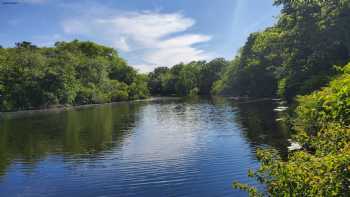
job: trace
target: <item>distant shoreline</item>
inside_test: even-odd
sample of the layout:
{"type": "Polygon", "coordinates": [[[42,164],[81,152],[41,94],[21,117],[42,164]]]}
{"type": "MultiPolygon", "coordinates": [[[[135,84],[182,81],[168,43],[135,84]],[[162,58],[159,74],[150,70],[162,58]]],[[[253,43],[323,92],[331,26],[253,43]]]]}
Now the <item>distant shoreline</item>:
{"type": "Polygon", "coordinates": [[[144,102],[162,100],[167,99],[179,99],[182,97],[172,97],[166,96],[168,97],[152,97],[145,99],[130,100],[113,102],[102,103],[94,104],[73,105],[58,105],[45,108],[29,109],[20,110],[14,111],[6,111],[0,112],[0,119],[3,115],[14,114],[27,114],[41,112],[58,112],[70,110],[75,109],[81,109],[93,107],[95,106],[110,105],[122,103],[123,103],[144,102]]]}
{"type": "MultiPolygon", "coordinates": [[[[112,102],[100,103],[93,104],[71,105],[55,105],[47,107],[31,109],[26,109],[10,111],[0,111],[0,118],[5,115],[18,114],[28,114],[40,112],[58,112],[70,110],[75,109],[81,109],[88,108],[96,106],[109,105],[124,103],[142,102],[153,101],[168,99],[180,99],[185,97],[171,96],[153,96],[155,97],[151,97],[144,99],[129,100],[112,102]]],[[[228,99],[234,101],[238,102],[242,104],[248,103],[265,101],[270,100],[279,100],[281,99],[271,98],[263,98],[257,99],[245,97],[239,97],[221,96],[228,99]]]]}

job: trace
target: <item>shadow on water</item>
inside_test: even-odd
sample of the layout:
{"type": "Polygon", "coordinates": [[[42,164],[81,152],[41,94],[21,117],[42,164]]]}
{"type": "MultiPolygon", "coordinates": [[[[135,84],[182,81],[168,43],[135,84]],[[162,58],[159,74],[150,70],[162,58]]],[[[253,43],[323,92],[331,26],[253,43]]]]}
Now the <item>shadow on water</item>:
{"type": "Polygon", "coordinates": [[[286,157],[288,154],[288,149],[290,134],[290,130],[286,123],[277,120],[285,116],[285,112],[278,112],[274,111],[279,105],[278,101],[275,101],[271,99],[253,100],[245,100],[239,101],[233,100],[223,97],[193,97],[185,99],[186,102],[191,103],[207,102],[213,105],[224,108],[230,108],[232,112],[236,113],[232,121],[237,123],[240,125],[242,134],[249,142],[254,152],[257,147],[271,147],[277,149],[280,153],[282,157],[286,157]]]}
{"type": "Polygon", "coordinates": [[[232,102],[232,106],[236,107],[238,111],[237,122],[241,123],[243,129],[243,133],[248,140],[253,144],[259,146],[270,146],[279,150],[282,156],[287,156],[288,151],[287,147],[289,143],[288,139],[290,136],[289,129],[286,124],[280,121],[275,121],[282,115],[273,110],[279,105],[275,101],[269,100],[263,100],[265,101],[251,102],[246,103],[244,102],[232,102]]]}
{"type": "Polygon", "coordinates": [[[7,168],[13,160],[19,160],[24,163],[32,165],[50,155],[62,153],[68,156],[87,157],[96,157],[99,152],[106,151],[114,147],[117,147],[122,144],[125,137],[129,136],[132,128],[137,118],[137,113],[142,105],[141,103],[118,103],[71,110],[58,112],[52,111],[33,113],[31,112],[25,113],[4,115],[0,121],[0,175],[4,175],[7,168]]]}
{"type": "Polygon", "coordinates": [[[247,196],[244,192],[231,189],[231,185],[234,180],[260,187],[264,186],[247,177],[247,169],[256,169],[259,164],[254,153],[257,147],[273,146],[285,154],[288,136],[287,128],[275,120],[280,116],[272,110],[278,105],[273,101],[241,103],[220,97],[193,97],[178,99],[158,99],[150,101],[118,103],[79,108],[61,111],[27,112],[4,114],[0,117],[0,194],[35,196],[46,196],[47,192],[55,196],[75,195],[86,196],[180,196],[247,196]]]}

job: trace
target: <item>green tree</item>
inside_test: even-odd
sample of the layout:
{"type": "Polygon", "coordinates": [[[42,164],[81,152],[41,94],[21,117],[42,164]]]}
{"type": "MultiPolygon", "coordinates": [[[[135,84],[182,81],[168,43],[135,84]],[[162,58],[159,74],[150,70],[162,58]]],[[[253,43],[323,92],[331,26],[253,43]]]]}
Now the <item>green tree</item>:
{"type": "Polygon", "coordinates": [[[170,75],[170,69],[166,67],[159,67],[155,69],[154,70],[154,71],[150,73],[149,72],[148,78],[149,76],[148,84],[151,94],[156,95],[167,95],[173,93],[166,90],[166,84],[168,80],[170,80],[168,76],[166,75],[170,75]]]}
{"type": "Polygon", "coordinates": [[[238,55],[223,75],[220,82],[217,83],[214,90],[215,93],[238,96],[261,97],[271,97],[276,95],[278,84],[278,77],[283,72],[281,66],[283,57],[280,54],[280,46],[279,41],[282,35],[281,31],[277,28],[270,28],[260,33],[254,33],[250,35],[246,43],[238,55]]]}
{"type": "Polygon", "coordinates": [[[92,42],[82,42],[75,40],[71,42],[57,42],[54,47],[46,48],[40,48],[28,42],[16,43],[16,48],[0,48],[0,109],[3,111],[36,108],[44,108],[56,105],[76,105],[96,103],[102,103],[123,100],[144,98],[148,96],[147,82],[147,78],[139,74],[123,60],[113,48],[106,47],[92,42]]]}
{"type": "Polygon", "coordinates": [[[203,95],[209,95],[211,92],[212,87],[215,81],[219,80],[221,76],[223,71],[229,64],[230,63],[223,58],[217,58],[205,64],[201,67],[201,68],[199,76],[199,93],[203,95]]]}
{"type": "Polygon", "coordinates": [[[187,65],[183,66],[183,67],[179,73],[177,83],[176,81],[175,87],[177,94],[182,96],[191,95],[197,95],[199,91],[199,76],[200,70],[204,63],[205,62],[192,62],[187,65]]]}

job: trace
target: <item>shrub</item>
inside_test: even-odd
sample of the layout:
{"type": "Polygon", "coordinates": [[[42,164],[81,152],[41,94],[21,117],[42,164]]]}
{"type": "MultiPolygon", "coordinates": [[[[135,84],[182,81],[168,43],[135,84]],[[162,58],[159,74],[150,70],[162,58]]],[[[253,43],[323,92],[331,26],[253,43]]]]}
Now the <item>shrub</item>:
{"type": "Polygon", "coordinates": [[[305,96],[298,97],[298,106],[296,110],[296,117],[294,123],[294,127],[297,132],[295,138],[299,143],[303,145],[303,150],[297,151],[290,153],[287,161],[282,160],[277,151],[272,149],[263,150],[259,150],[257,155],[261,162],[260,168],[255,172],[250,174],[259,181],[267,185],[267,191],[259,193],[257,190],[247,185],[235,183],[233,187],[245,190],[253,196],[265,195],[272,196],[348,196],[350,193],[350,130],[349,126],[350,120],[350,63],[342,69],[343,73],[337,77],[326,87],[321,90],[305,96]]]}

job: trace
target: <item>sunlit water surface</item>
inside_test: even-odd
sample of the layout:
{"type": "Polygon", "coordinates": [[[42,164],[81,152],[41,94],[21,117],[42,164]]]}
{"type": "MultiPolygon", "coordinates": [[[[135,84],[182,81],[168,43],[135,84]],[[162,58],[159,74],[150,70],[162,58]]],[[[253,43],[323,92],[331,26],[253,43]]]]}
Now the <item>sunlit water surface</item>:
{"type": "Polygon", "coordinates": [[[288,135],[285,128],[276,122],[277,114],[273,110],[277,105],[274,101],[254,102],[237,102],[221,98],[196,98],[194,99],[162,99],[153,101],[129,102],[103,105],[60,111],[34,112],[3,114],[0,118],[0,196],[152,196],[209,196],[246,196],[245,192],[232,189],[232,181],[238,181],[264,188],[246,175],[249,169],[256,169],[259,164],[255,155],[256,147],[272,146],[285,153],[288,135]]]}

